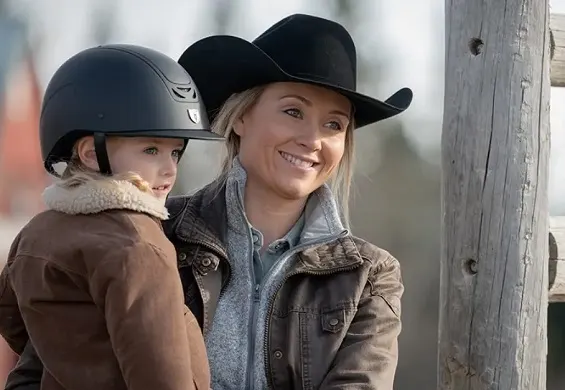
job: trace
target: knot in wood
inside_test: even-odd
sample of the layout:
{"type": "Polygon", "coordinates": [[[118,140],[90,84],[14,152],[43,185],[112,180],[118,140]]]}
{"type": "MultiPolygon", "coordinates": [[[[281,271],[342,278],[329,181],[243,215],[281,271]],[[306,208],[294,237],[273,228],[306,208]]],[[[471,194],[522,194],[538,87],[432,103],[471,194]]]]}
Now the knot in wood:
{"type": "Polygon", "coordinates": [[[484,42],[479,38],[471,38],[468,45],[469,45],[469,49],[472,55],[476,56],[482,53],[483,45],[484,47],[484,42]]]}
{"type": "Polygon", "coordinates": [[[475,275],[478,271],[478,263],[476,260],[472,259],[467,259],[464,264],[464,268],[466,272],[472,275],[475,275]]]}

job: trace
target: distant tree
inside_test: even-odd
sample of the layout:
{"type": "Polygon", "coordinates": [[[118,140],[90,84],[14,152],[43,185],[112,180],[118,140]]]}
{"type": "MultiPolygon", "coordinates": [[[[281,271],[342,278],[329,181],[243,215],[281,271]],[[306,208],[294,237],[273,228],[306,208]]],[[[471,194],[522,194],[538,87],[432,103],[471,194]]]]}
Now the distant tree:
{"type": "MultiPolygon", "coordinates": [[[[357,167],[351,204],[352,229],[354,233],[390,251],[401,262],[406,289],[403,300],[403,329],[400,339],[400,355],[396,378],[395,389],[402,390],[417,388],[436,388],[436,365],[439,268],[439,247],[440,173],[438,167],[430,164],[422,159],[406,137],[402,120],[396,117],[355,131],[355,138],[357,167]]],[[[387,69],[393,65],[387,57],[387,52],[379,45],[382,25],[372,7],[379,7],[379,2],[370,3],[351,0],[334,0],[335,19],[343,24],[354,37],[358,48],[358,90],[376,96],[382,95],[380,87],[387,69]],[[367,17],[371,18],[371,36],[361,35],[367,17]],[[382,54],[379,58],[363,50],[367,48],[382,54]]]]}
{"type": "Polygon", "coordinates": [[[214,0],[214,12],[215,26],[216,34],[227,34],[229,25],[233,14],[234,9],[237,8],[238,1],[230,0],[214,0]]]}
{"type": "Polygon", "coordinates": [[[93,21],[92,34],[95,44],[105,44],[109,42],[114,34],[116,21],[116,11],[118,2],[114,0],[97,0],[92,3],[91,9],[92,7],[93,21]]]}

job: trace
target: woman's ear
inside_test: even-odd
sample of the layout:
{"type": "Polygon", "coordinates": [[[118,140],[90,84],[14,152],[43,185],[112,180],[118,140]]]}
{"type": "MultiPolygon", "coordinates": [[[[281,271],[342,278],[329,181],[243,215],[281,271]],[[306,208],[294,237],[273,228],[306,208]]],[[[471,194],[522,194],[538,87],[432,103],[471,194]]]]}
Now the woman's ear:
{"type": "Polygon", "coordinates": [[[235,122],[233,126],[233,132],[239,136],[240,138],[244,133],[244,121],[243,117],[239,117],[235,122]]]}
{"type": "Polygon", "coordinates": [[[78,157],[81,163],[86,167],[95,171],[99,171],[99,168],[96,155],[93,136],[86,136],[78,140],[75,145],[75,150],[78,157]]]}

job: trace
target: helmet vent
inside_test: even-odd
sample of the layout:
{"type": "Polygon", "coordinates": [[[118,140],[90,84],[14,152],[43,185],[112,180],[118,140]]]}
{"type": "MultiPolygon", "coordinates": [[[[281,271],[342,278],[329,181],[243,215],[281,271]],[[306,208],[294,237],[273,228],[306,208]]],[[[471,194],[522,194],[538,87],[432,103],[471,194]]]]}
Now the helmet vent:
{"type": "Polygon", "coordinates": [[[186,96],[184,96],[179,93],[174,89],[172,89],[172,92],[178,97],[182,99],[186,98],[184,97],[186,96]]]}
{"type": "Polygon", "coordinates": [[[191,87],[174,87],[176,88],[172,88],[172,91],[175,96],[182,99],[186,99],[194,101],[197,99],[197,90],[191,87]]]}

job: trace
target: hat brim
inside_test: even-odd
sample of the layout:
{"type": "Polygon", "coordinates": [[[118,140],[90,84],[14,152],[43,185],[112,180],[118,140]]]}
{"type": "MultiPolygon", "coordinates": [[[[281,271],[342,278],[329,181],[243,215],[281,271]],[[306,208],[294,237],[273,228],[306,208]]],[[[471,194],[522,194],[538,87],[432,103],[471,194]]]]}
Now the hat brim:
{"type": "Polygon", "coordinates": [[[182,129],[172,129],[170,130],[147,130],[139,131],[141,130],[118,132],[109,134],[109,136],[134,137],[146,137],[167,138],[171,138],[203,140],[224,140],[224,137],[211,131],[206,130],[182,129]]]}
{"type": "Polygon", "coordinates": [[[316,79],[295,76],[287,73],[268,55],[258,47],[252,43],[237,37],[225,35],[217,35],[202,39],[187,48],[177,62],[189,73],[195,82],[206,107],[211,122],[224,102],[234,93],[241,92],[250,88],[275,82],[301,82],[321,86],[335,91],[347,97],[354,107],[354,118],[357,128],[371,124],[400,114],[410,106],[413,95],[409,88],[402,88],[384,101],[316,79]]]}

